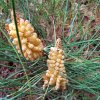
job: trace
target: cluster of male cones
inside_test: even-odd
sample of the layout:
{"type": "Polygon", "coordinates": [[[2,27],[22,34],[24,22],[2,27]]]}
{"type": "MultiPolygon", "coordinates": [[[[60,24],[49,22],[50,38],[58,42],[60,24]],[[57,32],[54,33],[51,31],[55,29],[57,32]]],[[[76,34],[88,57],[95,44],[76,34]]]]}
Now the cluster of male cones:
{"type": "Polygon", "coordinates": [[[68,83],[68,80],[65,78],[67,77],[64,65],[64,55],[63,51],[61,47],[61,40],[59,37],[56,42],[56,43],[55,47],[51,47],[48,57],[47,63],[48,69],[46,72],[47,73],[43,76],[44,82],[43,88],[50,86],[48,85],[54,86],[54,89],[57,90],[59,89],[64,90],[66,89],[66,83],[68,83]]]}
{"type": "MultiPolygon", "coordinates": [[[[63,90],[66,89],[66,83],[68,83],[68,80],[65,78],[67,77],[64,65],[64,55],[61,44],[61,39],[59,39],[61,38],[57,39],[55,47],[51,47],[48,57],[47,63],[48,69],[46,72],[45,76],[44,74],[43,77],[44,83],[43,88],[45,88],[49,86],[49,85],[54,86],[55,91],[56,90],[61,89],[63,90]]],[[[20,39],[22,48],[22,51],[24,56],[27,60],[31,60],[32,61],[40,57],[41,56],[42,56],[43,45],[41,40],[37,37],[37,33],[35,33],[34,29],[28,20],[25,20],[21,18],[17,17],[16,20],[17,18],[17,23],[19,34],[20,39]]],[[[7,30],[9,35],[12,40],[12,42],[15,46],[18,51],[18,53],[21,53],[20,47],[18,42],[18,38],[17,37],[15,24],[13,20],[12,21],[8,26],[8,29],[7,30]]]]}
{"type": "MultiPolygon", "coordinates": [[[[34,29],[28,20],[25,20],[21,18],[17,17],[16,19],[17,19],[18,30],[19,32],[20,40],[22,48],[22,51],[24,56],[27,60],[31,60],[32,61],[40,57],[41,56],[42,56],[43,45],[41,41],[37,36],[37,34],[34,30],[34,29]]],[[[8,26],[8,33],[11,39],[12,39],[12,43],[16,46],[16,48],[18,51],[18,53],[21,53],[20,47],[18,41],[17,35],[16,33],[16,29],[14,21],[12,21],[8,26]]]]}

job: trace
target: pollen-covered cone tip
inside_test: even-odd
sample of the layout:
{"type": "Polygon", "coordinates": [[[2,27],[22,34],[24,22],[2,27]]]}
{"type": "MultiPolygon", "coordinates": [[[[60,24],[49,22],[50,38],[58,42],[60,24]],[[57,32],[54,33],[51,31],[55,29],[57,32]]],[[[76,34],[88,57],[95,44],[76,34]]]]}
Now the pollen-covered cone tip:
{"type": "Polygon", "coordinates": [[[66,84],[68,83],[67,76],[64,65],[64,56],[63,51],[61,45],[61,39],[59,39],[61,38],[57,39],[55,47],[51,47],[48,57],[47,63],[48,69],[46,72],[46,73],[43,77],[44,83],[43,88],[45,88],[49,86],[49,85],[54,86],[54,89],[57,90],[59,89],[64,90],[66,89],[66,84]]]}
{"type": "MultiPolygon", "coordinates": [[[[22,49],[23,54],[26,59],[29,60],[33,61],[35,59],[40,57],[41,56],[42,56],[43,45],[41,41],[37,36],[37,33],[34,32],[34,29],[28,20],[25,20],[21,18],[18,18],[17,22],[19,34],[21,43],[22,49]]],[[[8,32],[9,35],[12,40],[12,42],[15,46],[18,51],[18,53],[22,53],[21,52],[19,45],[18,40],[16,33],[16,30],[14,22],[12,20],[12,24],[11,22],[8,26],[9,27],[8,32]]]]}

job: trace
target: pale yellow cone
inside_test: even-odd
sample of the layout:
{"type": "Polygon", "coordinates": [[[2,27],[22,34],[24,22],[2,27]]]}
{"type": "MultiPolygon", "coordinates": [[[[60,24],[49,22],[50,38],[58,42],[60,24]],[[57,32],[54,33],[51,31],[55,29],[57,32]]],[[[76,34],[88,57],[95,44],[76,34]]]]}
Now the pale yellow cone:
{"type": "MultiPolygon", "coordinates": [[[[28,20],[25,20],[21,18],[19,18],[17,22],[18,22],[18,29],[21,43],[22,47],[22,49],[24,56],[27,60],[29,60],[33,61],[35,59],[40,58],[38,57],[42,56],[43,45],[41,41],[37,36],[37,34],[34,30],[34,28],[33,28],[28,20]]],[[[18,51],[18,53],[21,53],[19,46],[18,40],[17,38],[15,25],[13,20],[12,23],[9,24],[9,29],[8,33],[10,37],[12,40],[12,42],[15,46],[18,51]]]]}
{"type": "Polygon", "coordinates": [[[43,78],[44,79],[44,83],[43,88],[44,88],[50,85],[54,87],[55,89],[56,90],[61,89],[62,90],[66,89],[66,85],[68,82],[66,73],[64,65],[64,55],[61,45],[61,40],[59,39],[57,39],[55,47],[51,47],[48,57],[47,63],[48,69],[46,72],[46,73],[43,78]]]}

